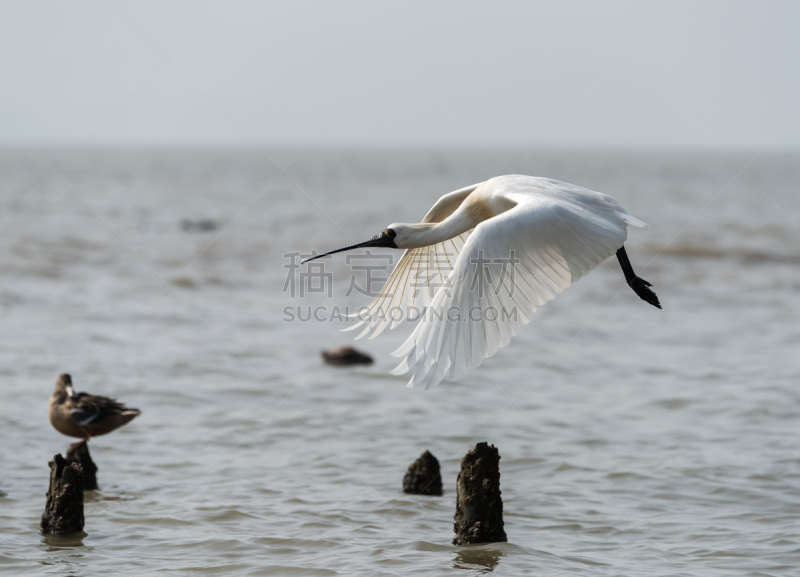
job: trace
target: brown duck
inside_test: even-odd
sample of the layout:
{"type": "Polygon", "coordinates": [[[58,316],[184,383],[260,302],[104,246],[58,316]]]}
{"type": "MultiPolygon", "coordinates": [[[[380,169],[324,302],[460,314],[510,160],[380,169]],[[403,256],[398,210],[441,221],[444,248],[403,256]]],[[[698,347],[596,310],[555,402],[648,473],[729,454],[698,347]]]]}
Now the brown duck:
{"type": "Polygon", "coordinates": [[[72,386],[71,376],[67,374],[61,374],[55,384],[55,392],[50,396],[49,411],[50,422],[57,431],[68,436],[81,438],[83,440],[71,446],[76,447],[81,445],[88,441],[90,437],[106,434],[122,426],[142,413],[137,409],[132,409],[110,398],[92,395],[87,393],[76,393],[72,386]]]}

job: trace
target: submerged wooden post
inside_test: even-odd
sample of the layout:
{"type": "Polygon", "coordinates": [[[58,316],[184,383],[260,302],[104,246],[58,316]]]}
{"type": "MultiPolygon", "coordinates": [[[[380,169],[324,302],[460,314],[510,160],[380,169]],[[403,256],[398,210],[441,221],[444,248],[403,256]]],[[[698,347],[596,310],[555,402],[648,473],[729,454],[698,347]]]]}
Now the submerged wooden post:
{"type": "Polygon", "coordinates": [[[501,500],[499,463],[500,457],[497,448],[483,441],[474,447],[462,458],[460,471],[457,478],[457,491],[454,529],[455,533],[453,545],[463,545],[492,542],[507,542],[507,537],[504,528],[502,498],[501,500]]]}
{"type": "Polygon", "coordinates": [[[403,479],[403,493],[436,496],[441,496],[443,493],[439,462],[436,457],[426,450],[417,460],[410,465],[403,479]]]}
{"type": "Polygon", "coordinates": [[[347,366],[359,364],[364,364],[368,365],[373,363],[372,357],[349,346],[341,346],[329,351],[322,351],[321,356],[325,363],[337,366],[347,366]]]}
{"type": "Polygon", "coordinates": [[[75,448],[71,447],[67,450],[66,459],[67,462],[76,462],[81,466],[83,477],[83,490],[97,490],[98,488],[96,473],[98,469],[91,457],[87,443],[84,443],[75,448]]]}
{"type": "Polygon", "coordinates": [[[50,485],[47,494],[46,507],[41,519],[41,529],[44,534],[57,534],[81,532],[84,527],[83,477],[81,467],[77,462],[69,462],[57,453],[49,463],[51,471],[50,476],[50,485]]]}

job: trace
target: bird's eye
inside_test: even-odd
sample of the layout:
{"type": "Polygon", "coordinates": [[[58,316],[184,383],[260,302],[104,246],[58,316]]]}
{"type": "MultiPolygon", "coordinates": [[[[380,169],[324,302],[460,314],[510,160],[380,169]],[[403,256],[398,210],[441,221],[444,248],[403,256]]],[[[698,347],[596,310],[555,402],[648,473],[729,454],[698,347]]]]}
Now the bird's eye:
{"type": "Polygon", "coordinates": [[[391,238],[395,238],[396,236],[396,232],[392,229],[387,229],[385,232],[385,234],[391,238]]]}

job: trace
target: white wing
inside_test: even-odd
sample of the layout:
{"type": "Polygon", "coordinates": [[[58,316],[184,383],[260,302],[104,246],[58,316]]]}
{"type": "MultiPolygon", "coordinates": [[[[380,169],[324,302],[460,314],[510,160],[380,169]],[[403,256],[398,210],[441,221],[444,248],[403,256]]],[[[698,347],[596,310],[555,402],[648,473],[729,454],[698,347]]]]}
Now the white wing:
{"type": "Polygon", "coordinates": [[[626,224],[647,226],[626,213],[611,197],[562,183],[537,179],[541,186],[534,194],[510,191],[504,196],[517,203],[515,207],[478,225],[467,240],[448,279],[447,289],[438,292],[410,337],[393,355],[404,358],[393,374],[413,373],[407,386],[422,385],[431,388],[447,376],[451,381],[470,369],[475,368],[511,340],[531,318],[535,311],[618,250],[627,238],[626,224]]]}
{"type": "MultiPolygon", "coordinates": [[[[417,318],[433,299],[438,289],[444,285],[469,235],[469,232],[435,245],[405,251],[383,288],[367,309],[350,316],[359,316],[359,321],[342,330],[349,331],[364,327],[356,339],[357,340],[372,332],[370,339],[377,337],[388,327],[392,329],[408,318],[417,318]]],[[[422,221],[423,223],[440,222],[452,214],[469,194],[478,187],[480,183],[444,195],[434,205],[422,221]]]]}

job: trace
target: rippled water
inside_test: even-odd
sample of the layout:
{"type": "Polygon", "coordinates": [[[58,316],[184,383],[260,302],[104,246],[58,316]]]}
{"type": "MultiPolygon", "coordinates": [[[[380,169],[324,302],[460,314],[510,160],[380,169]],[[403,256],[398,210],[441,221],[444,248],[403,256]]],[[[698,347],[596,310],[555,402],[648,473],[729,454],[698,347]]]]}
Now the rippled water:
{"type": "MultiPolygon", "coordinates": [[[[361,152],[306,153],[290,165],[300,151],[268,151],[285,173],[257,151],[79,151],[53,177],[44,162],[25,150],[0,151],[0,279],[2,403],[0,426],[0,571],[4,574],[322,575],[477,574],[522,575],[790,575],[800,563],[800,405],[798,347],[800,340],[800,156],[764,154],[740,171],[755,155],[682,154],[521,153],[361,152]],[[369,368],[343,369],[320,364],[319,351],[351,341],[338,322],[285,322],[285,307],[364,305],[366,296],[345,297],[350,275],[342,257],[333,261],[332,299],[315,293],[301,300],[284,293],[286,252],[329,249],[368,238],[393,221],[417,221],[441,193],[511,171],[553,177],[610,193],[653,228],[631,233],[627,247],[637,273],[652,282],[665,307],[660,312],[636,299],[613,258],[538,312],[519,337],[463,380],[428,391],[404,388],[405,378],[387,375],[395,360],[387,355],[410,332],[408,326],[359,345],[377,359],[369,368]],[[45,411],[54,380],[60,372],[71,372],[78,389],[116,397],[144,413],[126,428],[90,441],[102,490],[87,495],[85,539],[44,538],[37,532],[48,480],[47,461],[70,442],[50,428],[45,411]],[[460,457],[482,439],[499,447],[508,544],[451,547],[455,479],[460,457]],[[443,462],[444,497],[404,496],[400,484],[407,465],[428,448],[443,462]],[[181,219],[214,219],[219,226],[208,233],[181,230],[181,219]]],[[[42,156],[52,168],[64,161],[68,151],[52,150],[42,156]]]]}

